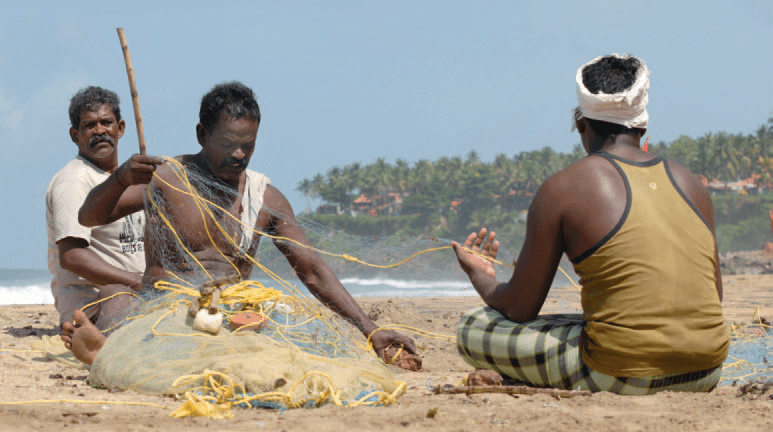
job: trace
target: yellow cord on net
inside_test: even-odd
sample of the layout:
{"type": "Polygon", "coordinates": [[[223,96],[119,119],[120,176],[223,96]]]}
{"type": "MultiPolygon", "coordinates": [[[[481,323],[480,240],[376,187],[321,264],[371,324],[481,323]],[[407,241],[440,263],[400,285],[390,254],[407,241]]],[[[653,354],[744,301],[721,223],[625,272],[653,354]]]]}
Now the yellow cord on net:
{"type": "MultiPolygon", "coordinates": [[[[729,326],[731,337],[735,342],[743,341],[747,342],[756,340],[762,338],[773,337],[770,333],[771,326],[762,320],[760,306],[757,305],[753,314],[750,325],[744,325],[737,323],[729,326]],[[748,328],[754,330],[754,333],[743,331],[748,328]]],[[[723,379],[742,380],[759,374],[770,369],[766,364],[754,364],[745,359],[740,359],[733,356],[727,356],[733,363],[723,363],[723,379]],[[731,375],[734,373],[739,373],[739,375],[731,375]]]]}
{"type": "Polygon", "coordinates": [[[354,401],[345,404],[341,399],[339,390],[335,389],[332,378],[328,375],[321,372],[312,371],[307,373],[284,391],[277,390],[256,395],[248,395],[242,386],[234,384],[229,376],[221,372],[206,370],[199,374],[180,377],[173,382],[173,387],[186,386],[200,381],[205,383],[183,393],[186,403],[169,415],[173,417],[206,416],[216,418],[228,418],[232,417],[231,408],[243,404],[249,405],[254,401],[285,404],[288,408],[297,408],[311,404],[318,406],[330,402],[341,407],[345,406],[352,407],[371,405],[390,405],[395,403],[398,397],[406,392],[407,384],[399,381],[394,390],[390,393],[383,391],[374,391],[354,401]],[[307,380],[315,377],[320,378],[326,385],[314,396],[303,397],[296,399],[292,395],[299,386],[307,384],[307,380]],[[375,396],[377,400],[369,400],[375,396]]]}

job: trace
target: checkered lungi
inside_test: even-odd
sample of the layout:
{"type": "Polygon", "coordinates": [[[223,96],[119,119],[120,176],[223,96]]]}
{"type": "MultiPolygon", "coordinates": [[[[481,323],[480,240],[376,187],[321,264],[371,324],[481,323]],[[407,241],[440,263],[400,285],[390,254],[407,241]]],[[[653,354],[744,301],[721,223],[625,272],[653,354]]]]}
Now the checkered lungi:
{"type": "Polygon", "coordinates": [[[581,315],[543,315],[530,322],[520,324],[509,320],[491,307],[484,307],[467,313],[462,319],[457,330],[457,344],[459,352],[468,364],[479,369],[490,369],[508,377],[532,386],[572,390],[607,391],[623,395],[645,395],[664,391],[707,392],[715,388],[720,379],[722,366],[697,372],[669,374],[650,377],[613,377],[591,369],[581,360],[580,339],[584,324],[581,315]]]}

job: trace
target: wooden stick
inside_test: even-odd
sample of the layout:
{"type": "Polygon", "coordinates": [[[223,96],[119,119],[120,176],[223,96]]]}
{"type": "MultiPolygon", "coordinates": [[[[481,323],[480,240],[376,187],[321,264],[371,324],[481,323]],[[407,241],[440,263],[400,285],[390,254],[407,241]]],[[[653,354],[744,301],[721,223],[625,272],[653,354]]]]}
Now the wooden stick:
{"type": "Polygon", "coordinates": [[[432,389],[434,394],[470,394],[493,393],[498,393],[512,395],[526,395],[545,394],[559,398],[567,398],[579,396],[590,396],[592,393],[588,391],[579,391],[544,388],[537,388],[525,386],[495,386],[437,386],[432,389]]]}
{"type": "Polygon", "coordinates": [[[117,28],[117,30],[123,53],[127,71],[129,82],[133,106],[139,143],[140,155],[146,155],[146,149],[144,133],[142,123],[142,119],[140,111],[139,99],[134,76],[134,72],[131,61],[128,45],[124,33],[123,28],[117,28]]]}

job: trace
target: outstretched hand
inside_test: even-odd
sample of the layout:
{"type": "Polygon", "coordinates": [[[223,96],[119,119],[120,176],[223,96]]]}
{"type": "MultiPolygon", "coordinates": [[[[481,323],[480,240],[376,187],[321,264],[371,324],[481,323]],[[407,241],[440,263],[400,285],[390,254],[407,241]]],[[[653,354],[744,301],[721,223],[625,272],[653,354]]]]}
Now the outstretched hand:
{"type": "Polygon", "coordinates": [[[496,259],[499,247],[499,243],[496,239],[496,233],[492,231],[489,234],[486,228],[482,228],[478,233],[471,233],[464,242],[463,246],[454,241],[451,244],[456,254],[461,268],[469,275],[475,271],[482,271],[495,278],[496,274],[493,264],[491,260],[496,259]]]}
{"type": "Polygon", "coordinates": [[[153,156],[134,154],[123,164],[115,172],[116,178],[121,185],[125,187],[138,184],[146,184],[150,182],[155,171],[158,165],[163,164],[163,160],[153,156]]]}
{"type": "Polygon", "coordinates": [[[414,341],[408,337],[391,330],[375,330],[370,337],[370,341],[379,358],[383,359],[385,350],[391,346],[402,346],[404,349],[412,354],[417,354],[417,350],[414,341]]]}

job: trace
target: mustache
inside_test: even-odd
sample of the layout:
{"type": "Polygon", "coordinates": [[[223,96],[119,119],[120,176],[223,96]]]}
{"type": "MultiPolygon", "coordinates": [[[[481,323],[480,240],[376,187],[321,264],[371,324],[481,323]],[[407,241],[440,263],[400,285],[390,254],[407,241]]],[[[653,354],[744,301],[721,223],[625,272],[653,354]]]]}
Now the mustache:
{"type": "Polygon", "coordinates": [[[237,169],[242,169],[246,168],[247,164],[247,161],[243,159],[242,160],[238,160],[234,158],[227,158],[222,161],[219,167],[220,168],[224,168],[222,167],[237,165],[237,169]]]}
{"type": "Polygon", "coordinates": [[[104,133],[106,134],[94,135],[90,138],[89,144],[90,148],[101,142],[106,142],[112,145],[115,145],[113,138],[108,134],[104,133]]]}

